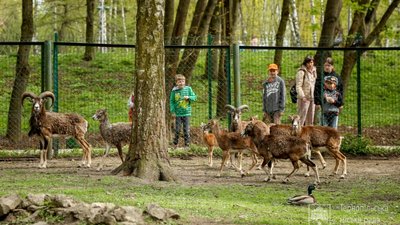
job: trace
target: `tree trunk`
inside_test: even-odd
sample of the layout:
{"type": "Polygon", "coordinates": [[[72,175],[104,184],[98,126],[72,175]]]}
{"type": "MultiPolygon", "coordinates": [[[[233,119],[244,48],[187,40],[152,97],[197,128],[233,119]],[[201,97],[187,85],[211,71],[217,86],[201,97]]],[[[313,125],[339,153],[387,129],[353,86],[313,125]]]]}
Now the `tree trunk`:
{"type": "MultiPolygon", "coordinates": [[[[191,41],[193,41],[192,45],[201,45],[204,41],[204,36],[207,34],[209,26],[214,10],[216,6],[217,0],[209,0],[203,15],[198,29],[194,36],[190,37],[191,41]]],[[[199,49],[185,49],[177,70],[177,73],[185,75],[190,84],[190,81],[200,51],[199,49]]],[[[189,36],[187,40],[189,41],[189,36]]]]}
{"type": "MultiPolygon", "coordinates": [[[[220,45],[221,41],[221,8],[219,2],[214,10],[214,14],[212,18],[210,23],[209,34],[210,35],[212,39],[210,44],[213,45],[220,45]]],[[[210,73],[213,80],[217,80],[218,78],[218,69],[219,65],[218,62],[219,58],[219,54],[221,50],[217,48],[214,48],[210,50],[211,53],[207,55],[204,77],[206,80],[208,77],[208,73],[210,73]]],[[[220,3],[223,0],[219,0],[220,3]]]]}
{"type": "MultiPolygon", "coordinates": [[[[321,48],[326,47],[333,47],[335,36],[335,31],[337,28],[342,7],[342,0],[328,0],[326,6],[324,17],[324,22],[322,27],[320,40],[317,46],[321,48]]],[[[323,65],[327,57],[331,56],[331,52],[318,50],[315,56],[315,63],[319,77],[323,71],[323,65]]]]}
{"type": "MultiPolygon", "coordinates": [[[[290,9],[290,0],[283,0],[281,17],[277,33],[276,34],[276,41],[275,46],[280,47],[282,47],[286,30],[288,19],[289,21],[290,9]]],[[[274,63],[276,63],[282,70],[281,66],[282,62],[283,52],[282,50],[275,50],[274,63]]]]}
{"type": "Polygon", "coordinates": [[[164,47],[164,0],[138,0],[137,19],[137,44],[135,62],[136,73],[135,104],[139,110],[135,110],[134,115],[135,120],[134,122],[131,141],[126,161],[118,168],[112,172],[116,173],[122,170],[124,175],[132,175],[146,180],[153,181],[161,180],[166,181],[175,181],[176,177],[171,167],[167,151],[168,143],[166,136],[165,109],[166,101],[164,71],[165,56],[164,47]]]}
{"type": "MultiPolygon", "coordinates": [[[[128,43],[128,39],[126,23],[125,8],[125,0],[122,0],[121,12],[122,22],[124,37],[124,44],[127,44],[128,43]]],[[[126,49],[127,52],[130,52],[128,51],[130,50],[126,49]]]]}
{"type": "MultiPolygon", "coordinates": [[[[174,45],[181,46],[183,37],[185,30],[185,26],[190,4],[190,0],[180,0],[177,11],[175,20],[175,24],[173,25],[173,17],[171,22],[173,26],[171,31],[171,36],[166,38],[170,45],[174,45]]],[[[177,63],[179,59],[179,53],[181,49],[179,48],[167,48],[166,51],[166,72],[165,76],[166,88],[166,96],[170,96],[169,95],[175,83],[174,77],[176,74],[177,63]]],[[[169,113],[170,108],[168,103],[166,106],[167,120],[167,124],[174,123],[169,113]]],[[[167,126],[168,140],[171,140],[171,136],[174,132],[171,132],[171,126],[167,126]]],[[[174,6],[169,6],[165,6],[169,8],[174,6]]],[[[165,20],[163,24],[166,24],[165,20]]]]}
{"type": "Polygon", "coordinates": [[[296,2],[295,0],[290,0],[291,4],[291,19],[293,26],[294,35],[295,39],[295,45],[296,47],[300,47],[301,45],[300,31],[298,17],[296,2]]]}
{"type": "MultiPolygon", "coordinates": [[[[86,26],[86,43],[93,43],[94,41],[94,16],[95,0],[86,0],[87,6],[86,26]]],[[[83,60],[88,61],[92,61],[94,57],[94,48],[91,46],[86,46],[84,55],[83,60]]]]}
{"type": "Polygon", "coordinates": [[[312,39],[313,47],[316,47],[317,46],[317,42],[316,21],[314,10],[315,7],[314,0],[310,0],[311,19],[312,35],[312,39]]]}
{"type": "MultiPolygon", "coordinates": [[[[20,141],[21,127],[21,116],[22,112],[21,105],[21,96],[26,90],[30,74],[29,56],[31,45],[20,45],[18,51],[17,55],[16,70],[16,75],[13,86],[8,114],[8,119],[6,136],[10,141],[15,142],[20,141]]],[[[33,4],[32,0],[22,0],[22,16],[21,35],[20,42],[31,42],[33,37],[34,32],[33,15],[33,4]]]]}
{"type": "MultiPolygon", "coordinates": [[[[357,33],[359,33],[365,20],[366,10],[367,9],[355,11],[354,15],[353,22],[350,28],[349,33],[347,37],[346,43],[346,47],[354,46],[367,47],[378,37],[385,27],[388,20],[398,6],[400,2],[400,0],[393,0],[383,15],[378,23],[374,28],[371,33],[366,36],[357,39],[357,33]]],[[[341,75],[343,82],[344,93],[346,93],[347,87],[350,79],[351,73],[356,63],[356,51],[345,51],[343,61],[344,61],[341,72],[341,75]]],[[[368,0],[359,0],[358,5],[365,7],[369,2],[368,0]]]]}
{"type": "Polygon", "coordinates": [[[67,27],[68,27],[69,22],[70,23],[68,19],[69,9],[69,5],[67,3],[63,3],[65,4],[62,4],[63,12],[62,11],[63,15],[61,16],[62,20],[61,25],[58,31],[59,42],[60,41],[64,41],[67,27]]]}
{"type": "MultiPolygon", "coordinates": [[[[171,39],[174,26],[174,12],[175,8],[174,0],[165,0],[165,12],[164,29],[165,45],[170,45],[171,43],[171,39]]],[[[167,53],[166,56],[168,56],[167,53]]]]}

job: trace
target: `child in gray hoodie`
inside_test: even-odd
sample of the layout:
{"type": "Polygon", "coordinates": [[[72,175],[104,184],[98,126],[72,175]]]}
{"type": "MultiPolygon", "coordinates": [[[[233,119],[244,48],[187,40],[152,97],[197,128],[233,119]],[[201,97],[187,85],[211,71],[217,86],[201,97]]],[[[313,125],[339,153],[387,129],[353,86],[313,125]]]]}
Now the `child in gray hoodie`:
{"type": "Polygon", "coordinates": [[[271,123],[280,124],[281,122],[281,118],[285,109],[285,102],[286,94],[285,83],[283,79],[278,76],[279,70],[278,66],[275,64],[270,64],[268,67],[269,75],[267,80],[263,84],[263,108],[264,116],[263,121],[267,123],[271,123]]]}

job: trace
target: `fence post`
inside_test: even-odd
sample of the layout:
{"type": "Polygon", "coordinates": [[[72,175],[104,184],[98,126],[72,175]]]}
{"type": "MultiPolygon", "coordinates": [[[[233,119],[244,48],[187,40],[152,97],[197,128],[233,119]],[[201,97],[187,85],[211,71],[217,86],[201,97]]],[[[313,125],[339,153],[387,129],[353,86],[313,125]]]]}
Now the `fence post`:
{"type": "MultiPolygon", "coordinates": [[[[59,105],[58,96],[58,46],[59,45],[55,44],[53,46],[53,92],[55,96],[55,100],[54,104],[53,109],[54,112],[58,112],[58,103],[59,105]]],[[[53,144],[54,156],[56,156],[58,155],[59,145],[59,140],[57,139],[53,139],[53,144]]],[[[54,34],[54,42],[58,42],[58,34],[56,31],[54,34]]]]}
{"type": "Polygon", "coordinates": [[[239,47],[240,47],[238,43],[235,43],[233,46],[233,60],[234,78],[234,93],[235,107],[239,107],[241,105],[240,92],[240,51],[239,47]]]}
{"type": "MultiPolygon", "coordinates": [[[[211,56],[212,55],[212,51],[211,47],[209,47],[207,52],[208,56],[207,58],[208,60],[207,64],[208,82],[208,119],[211,119],[212,117],[212,73],[213,69],[212,66],[212,62],[213,64],[211,56]]],[[[208,45],[210,46],[212,42],[212,36],[210,35],[208,35],[208,45]]]]}
{"type": "MultiPolygon", "coordinates": [[[[52,45],[51,41],[46,40],[42,46],[42,50],[41,57],[42,61],[41,66],[41,92],[47,91],[51,91],[52,87],[52,65],[51,58],[52,60],[51,53],[51,49],[52,45]]],[[[49,147],[50,151],[47,152],[47,156],[50,160],[51,159],[53,155],[52,148],[52,142],[49,143],[49,147]]],[[[55,103],[46,102],[46,107],[49,111],[51,104],[55,103]]]]}
{"type": "Polygon", "coordinates": [[[362,137],[362,129],[361,110],[361,64],[360,58],[362,53],[361,54],[361,50],[357,50],[357,89],[357,119],[358,137],[362,137]]]}

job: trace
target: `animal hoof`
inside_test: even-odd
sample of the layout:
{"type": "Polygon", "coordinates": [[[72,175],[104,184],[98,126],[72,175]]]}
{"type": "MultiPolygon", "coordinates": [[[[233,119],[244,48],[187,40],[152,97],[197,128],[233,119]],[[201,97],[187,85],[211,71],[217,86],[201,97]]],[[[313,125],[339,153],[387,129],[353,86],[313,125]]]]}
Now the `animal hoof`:
{"type": "Polygon", "coordinates": [[[289,182],[289,180],[287,179],[285,179],[281,182],[285,184],[289,182]]]}
{"type": "Polygon", "coordinates": [[[273,174],[272,179],[276,179],[276,175],[274,175],[273,174]]]}
{"type": "Polygon", "coordinates": [[[341,175],[340,178],[341,179],[345,179],[345,175],[341,175]]]}
{"type": "Polygon", "coordinates": [[[265,177],[264,182],[268,182],[272,179],[269,178],[266,178],[265,177]]]}
{"type": "Polygon", "coordinates": [[[305,177],[309,177],[310,175],[310,173],[305,173],[304,175],[305,177]]]}

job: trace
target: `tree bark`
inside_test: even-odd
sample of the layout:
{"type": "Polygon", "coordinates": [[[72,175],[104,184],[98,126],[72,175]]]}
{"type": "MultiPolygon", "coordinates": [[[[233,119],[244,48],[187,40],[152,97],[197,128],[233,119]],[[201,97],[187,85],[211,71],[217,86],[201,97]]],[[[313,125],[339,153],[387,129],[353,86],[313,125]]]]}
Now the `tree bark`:
{"type": "MultiPolygon", "coordinates": [[[[333,47],[334,42],[335,38],[335,31],[338,27],[339,19],[342,7],[342,0],[328,0],[326,6],[324,17],[324,21],[321,32],[320,40],[318,44],[318,48],[329,47],[333,47]]],[[[331,51],[325,51],[317,50],[315,57],[315,65],[317,69],[318,75],[319,77],[323,71],[323,65],[327,57],[331,56],[331,51]]]]}
{"type": "Polygon", "coordinates": [[[298,17],[296,1],[294,0],[290,0],[291,4],[291,20],[293,25],[293,29],[295,41],[295,45],[298,47],[302,46],[301,45],[300,31],[298,17]]]}
{"type": "MultiPolygon", "coordinates": [[[[213,45],[220,45],[221,43],[221,8],[220,6],[223,0],[219,0],[219,2],[216,7],[214,11],[214,13],[210,23],[209,31],[209,35],[210,35],[212,39],[210,44],[213,45]]],[[[214,48],[210,50],[210,54],[207,54],[207,58],[205,64],[206,64],[205,69],[205,74],[204,78],[207,79],[208,77],[208,73],[211,73],[211,77],[213,80],[217,80],[218,76],[218,70],[219,66],[218,62],[219,58],[219,54],[221,50],[216,48],[214,48]]]]}
{"type": "MultiPolygon", "coordinates": [[[[172,23],[173,26],[171,32],[171,36],[166,38],[170,45],[174,45],[181,46],[183,37],[185,30],[185,26],[190,4],[190,0],[180,0],[177,11],[174,25],[173,20],[167,23],[172,23]]],[[[180,48],[167,48],[166,51],[166,72],[165,76],[166,88],[166,96],[170,96],[169,95],[174,85],[175,81],[174,77],[176,73],[177,64],[179,60],[179,56],[180,48]]],[[[167,124],[171,124],[173,121],[169,113],[170,108],[168,103],[166,106],[167,120],[167,124]]],[[[168,140],[171,140],[171,136],[174,132],[171,132],[171,126],[167,126],[168,134],[168,140]]],[[[173,6],[167,6],[166,4],[166,8],[172,8],[173,6]]],[[[163,24],[166,24],[165,20],[163,24]]]]}
{"type": "MultiPolygon", "coordinates": [[[[365,20],[366,8],[363,10],[359,10],[354,13],[353,23],[350,28],[349,33],[346,40],[346,47],[354,46],[367,47],[378,37],[385,27],[388,20],[398,6],[400,2],[400,0],[393,0],[383,15],[378,23],[373,29],[371,33],[367,34],[360,34],[363,35],[360,39],[356,39],[357,35],[360,31],[362,27],[365,20]]],[[[347,87],[350,79],[351,73],[356,63],[357,55],[356,51],[345,51],[343,61],[344,61],[341,72],[341,75],[343,82],[344,93],[346,93],[347,87]]],[[[369,2],[368,0],[359,0],[358,5],[366,7],[369,2]]]]}
{"type": "MultiPolygon", "coordinates": [[[[86,43],[93,43],[94,41],[94,16],[95,0],[86,0],[87,6],[86,26],[86,43]]],[[[84,55],[83,60],[88,61],[92,61],[94,57],[94,50],[93,46],[86,46],[84,55]]]]}
{"type": "Polygon", "coordinates": [[[166,102],[164,72],[165,55],[164,48],[164,0],[138,0],[137,21],[137,44],[135,62],[136,71],[135,106],[140,110],[135,110],[132,136],[126,161],[118,168],[112,172],[116,173],[122,170],[124,175],[132,175],[150,181],[175,181],[176,177],[170,165],[169,159],[167,151],[168,143],[166,136],[165,109],[166,102]]]}
{"type": "MultiPolygon", "coordinates": [[[[21,96],[26,90],[30,74],[29,56],[31,45],[20,45],[18,51],[17,55],[16,70],[16,75],[13,86],[8,114],[8,119],[6,136],[10,141],[15,142],[20,141],[21,127],[21,116],[22,112],[21,103],[21,96]]],[[[33,37],[34,32],[33,13],[33,4],[32,0],[22,0],[22,16],[21,35],[20,42],[31,42],[33,37]]]]}
{"type": "MultiPolygon", "coordinates": [[[[209,0],[201,20],[197,31],[193,37],[188,37],[188,41],[193,42],[190,44],[197,45],[201,45],[204,41],[204,37],[208,31],[209,26],[214,10],[216,6],[217,0],[209,0]]],[[[185,75],[190,84],[190,81],[200,50],[198,49],[185,49],[177,70],[177,73],[185,75]]]]}
{"type": "MultiPolygon", "coordinates": [[[[169,45],[171,44],[171,40],[174,24],[174,6],[175,8],[174,0],[165,0],[165,12],[164,29],[165,45],[169,45]]],[[[168,56],[167,54],[166,56],[168,56]]]]}
{"type": "MultiPolygon", "coordinates": [[[[280,47],[282,47],[286,30],[288,19],[289,21],[290,9],[290,0],[283,0],[281,17],[277,33],[276,34],[276,41],[275,46],[280,47]]],[[[275,65],[276,63],[282,70],[281,66],[282,62],[283,52],[282,50],[275,50],[274,61],[275,65]]]]}

